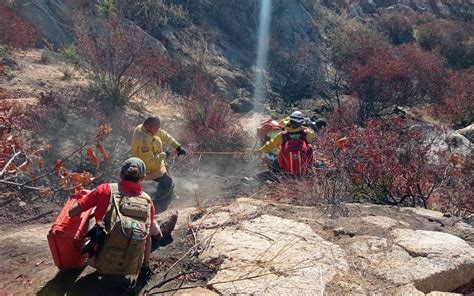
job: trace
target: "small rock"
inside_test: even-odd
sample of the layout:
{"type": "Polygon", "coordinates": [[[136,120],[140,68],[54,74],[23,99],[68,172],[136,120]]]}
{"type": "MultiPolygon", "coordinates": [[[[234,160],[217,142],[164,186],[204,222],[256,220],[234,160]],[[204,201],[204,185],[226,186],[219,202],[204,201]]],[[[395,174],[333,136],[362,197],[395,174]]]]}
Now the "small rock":
{"type": "Polygon", "coordinates": [[[19,202],[18,206],[23,208],[27,206],[26,202],[20,201],[22,202],[19,202]]]}
{"type": "Polygon", "coordinates": [[[398,224],[399,223],[395,220],[385,216],[367,216],[362,218],[362,220],[366,222],[382,228],[385,229],[391,228],[398,224]]]}

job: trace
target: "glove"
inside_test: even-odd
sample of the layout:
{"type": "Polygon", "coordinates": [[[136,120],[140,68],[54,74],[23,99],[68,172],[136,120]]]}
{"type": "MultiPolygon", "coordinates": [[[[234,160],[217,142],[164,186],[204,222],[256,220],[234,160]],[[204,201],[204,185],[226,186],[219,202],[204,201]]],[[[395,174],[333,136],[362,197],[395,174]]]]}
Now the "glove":
{"type": "Polygon", "coordinates": [[[169,158],[171,156],[171,152],[167,150],[166,152],[165,150],[166,156],[166,158],[169,158]]]}
{"type": "Polygon", "coordinates": [[[178,154],[178,156],[182,155],[186,155],[186,152],[180,145],[176,150],[178,154]]]}

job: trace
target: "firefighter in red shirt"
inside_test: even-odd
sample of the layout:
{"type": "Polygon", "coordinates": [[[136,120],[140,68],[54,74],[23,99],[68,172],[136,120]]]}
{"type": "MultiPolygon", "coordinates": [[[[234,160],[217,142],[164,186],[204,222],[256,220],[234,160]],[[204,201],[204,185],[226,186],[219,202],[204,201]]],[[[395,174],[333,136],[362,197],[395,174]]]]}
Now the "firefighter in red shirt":
{"type": "MultiPolygon", "coordinates": [[[[106,183],[100,185],[95,189],[79,200],[69,211],[69,216],[73,217],[90,208],[96,207],[95,212],[96,226],[105,229],[104,219],[109,208],[112,193],[110,184],[106,183]]],[[[122,194],[129,196],[140,196],[143,194],[143,190],[139,183],[144,180],[146,170],[145,165],[139,158],[132,157],[126,160],[122,165],[120,174],[121,180],[118,185],[122,194]]],[[[147,239],[146,244],[143,263],[143,268],[148,269],[149,259],[151,251],[151,242],[150,237],[157,239],[161,237],[161,232],[158,224],[154,220],[155,208],[152,201],[150,204],[150,215],[151,219],[150,224],[150,235],[147,239]]]]}

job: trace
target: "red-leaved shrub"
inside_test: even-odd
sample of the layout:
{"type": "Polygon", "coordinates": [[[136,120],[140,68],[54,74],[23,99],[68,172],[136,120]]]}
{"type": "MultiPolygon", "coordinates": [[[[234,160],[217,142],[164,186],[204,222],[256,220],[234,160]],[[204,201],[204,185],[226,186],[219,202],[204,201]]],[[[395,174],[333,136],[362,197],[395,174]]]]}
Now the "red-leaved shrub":
{"type": "Polygon", "coordinates": [[[34,45],[35,42],[39,39],[39,35],[36,29],[30,23],[23,19],[19,17],[4,3],[0,3],[0,44],[6,45],[15,48],[26,48],[34,45]]]}
{"type": "Polygon", "coordinates": [[[328,172],[346,173],[352,185],[355,201],[370,201],[387,204],[431,207],[445,210],[451,208],[465,208],[472,212],[472,191],[473,177],[469,172],[473,164],[472,160],[459,154],[454,154],[449,151],[436,149],[440,142],[444,140],[446,132],[440,128],[417,126],[409,126],[407,122],[399,118],[394,118],[385,120],[368,120],[363,127],[353,128],[342,132],[333,129],[324,131],[318,141],[318,151],[325,160],[328,172]]]}
{"type": "Polygon", "coordinates": [[[183,115],[189,131],[189,136],[190,142],[196,143],[198,149],[206,151],[232,151],[241,149],[244,145],[245,141],[245,134],[239,124],[237,119],[231,110],[229,105],[210,92],[210,82],[203,76],[197,73],[192,79],[192,84],[190,96],[183,106],[183,115]]]}
{"type": "Polygon", "coordinates": [[[149,39],[144,31],[133,24],[127,22],[119,15],[113,13],[108,16],[95,18],[79,15],[76,20],[77,50],[80,57],[84,62],[83,67],[89,71],[94,92],[97,96],[114,105],[124,105],[129,99],[143,90],[149,85],[159,83],[177,71],[177,66],[164,56],[160,54],[156,44],[149,39]]]}
{"type": "Polygon", "coordinates": [[[430,102],[439,102],[447,86],[448,73],[444,66],[442,57],[433,53],[425,52],[411,45],[403,45],[394,49],[375,52],[363,62],[353,62],[350,69],[350,87],[359,100],[360,105],[358,117],[358,122],[362,123],[369,118],[376,117],[385,111],[398,105],[409,106],[430,102]]]}

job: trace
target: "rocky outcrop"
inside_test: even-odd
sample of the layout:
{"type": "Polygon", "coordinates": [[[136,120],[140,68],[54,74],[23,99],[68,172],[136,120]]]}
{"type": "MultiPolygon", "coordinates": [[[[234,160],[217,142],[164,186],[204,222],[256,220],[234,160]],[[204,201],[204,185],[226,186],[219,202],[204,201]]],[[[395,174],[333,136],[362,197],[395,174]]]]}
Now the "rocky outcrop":
{"type": "Polygon", "coordinates": [[[200,255],[204,259],[224,257],[225,259],[219,271],[210,283],[219,293],[228,294],[241,293],[283,295],[289,295],[299,290],[308,293],[324,293],[325,286],[337,274],[343,273],[348,270],[348,264],[344,258],[344,253],[340,247],[324,239],[315,233],[309,225],[292,220],[270,215],[261,215],[257,202],[243,200],[235,206],[231,206],[192,224],[200,228],[199,237],[211,237],[209,248],[200,255]],[[224,225],[225,220],[230,224],[224,225]]]}
{"type": "Polygon", "coordinates": [[[350,14],[354,17],[361,17],[364,15],[369,15],[393,10],[400,11],[405,11],[409,10],[421,12],[429,12],[444,17],[456,17],[462,19],[469,20],[474,17],[474,9],[471,1],[454,0],[375,0],[358,0],[360,1],[355,1],[348,7],[350,14]]]}
{"type": "Polygon", "coordinates": [[[474,124],[472,124],[462,129],[457,130],[457,132],[466,138],[472,143],[474,143],[474,124]]]}
{"type": "Polygon", "coordinates": [[[234,205],[212,209],[201,218],[191,223],[190,227],[197,230],[198,240],[207,241],[207,247],[200,255],[201,259],[225,258],[219,270],[209,284],[220,293],[226,294],[241,293],[279,295],[293,294],[297,291],[309,294],[354,295],[377,294],[383,286],[383,292],[395,295],[421,295],[432,292],[451,292],[474,281],[474,249],[468,242],[452,234],[424,229],[433,229],[430,223],[443,220],[443,224],[450,232],[469,237],[474,236],[474,228],[463,222],[451,222],[439,212],[410,210],[403,211],[377,206],[349,205],[349,214],[356,210],[357,216],[315,222],[309,213],[310,207],[281,206],[281,211],[270,213],[280,206],[268,202],[249,199],[239,199],[234,205]]]}

